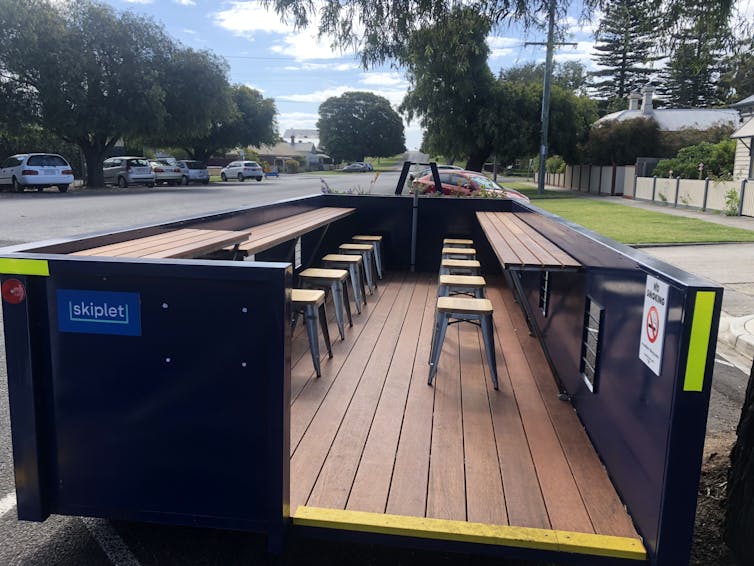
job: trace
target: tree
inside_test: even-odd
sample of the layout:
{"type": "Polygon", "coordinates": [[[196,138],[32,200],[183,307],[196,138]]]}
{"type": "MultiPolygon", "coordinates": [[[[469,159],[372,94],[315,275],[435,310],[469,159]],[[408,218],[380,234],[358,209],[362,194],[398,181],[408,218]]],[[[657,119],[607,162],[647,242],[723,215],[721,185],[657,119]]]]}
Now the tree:
{"type": "Polygon", "coordinates": [[[163,104],[164,92],[160,86],[158,70],[165,66],[174,45],[162,29],[147,19],[128,13],[116,14],[110,7],[92,0],[70,0],[64,3],[41,0],[7,0],[0,4],[0,56],[3,78],[28,94],[27,115],[64,140],[77,145],[84,154],[88,168],[88,184],[95,187],[103,184],[101,163],[106,152],[124,137],[151,134],[160,131],[165,117],[163,104]]]}
{"type": "Polygon", "coordinates": [[[648,64],[653,61],[652,52],[655,44],[654,37],[654,23],[657,19],[659,4],[658,0],[610,0],[607,4],[603,17],[599,24],[596,34],[596,65],[602,68],[591,75],[604,79],[595,83],[594,87],[601,96],[609,101],[616,98],[624,99],[632,92],[645,83],[653,71],[648,64]]]}
{"type": "Polygon", "coordinates": [[[365,156],[388,157],[405,151],[405,139],[403,123],[400,116],[391,106],[388,100],[371,92],[345,92],[341,97],[332,97],[326,100],[320,105],[317,126],[319,130],[321,145],[336,162],[344,160],[363,161],[365,156]]]}
{"type": "Polygon", "coordinates": [[[724,528],[724,536],[725,540],[741,564],[754,564],[754,545],[752,545],[751,537],[754,530],[754,363],[751,369],[742,412],[737,429],[737,439],[731,452],[731,465],[728,475],[727,488],[727,504],[724,528]]]}
{"type": "Polygon", "coordinates": [[[624,165],[636,163],[636,157],[657,155],[660,147],[660,135],[659,126],[653,118],[638,118],[624,121],[610,121],[601,123],[594,126],[589,133],[587,149],[587,154],[591,162],[596,165],[624,165]]]}
{"type": "Polygon", "coordinates": [[[734,36],[726,54],[721,63],[721,74],[719,84],[720,91],[719,98],[728,104],[736,102],[754,93],[754,23],[743,19],[735,26],[734,36]]]}
{"type": "Polygon", "coordinates": [[[696,179],[708,176],[715,178],[732,176],[736,146],[736,140],[726,139],[715,144],[704,142],[680,149],[674,159],[666,159],[659,161],[652,174],[659,177],[667,177],[672,170],[672,177],[679,176],[686,179],[696,179]],[[699,164],[704,164],[700,174],[699,164]]]}
{"type": "MultiPolygon", "coordinates": [[[[553,67],[551,84],[578,95],[585,95],[590,83],[589,75],[584,65],[578,61],[568,61],[564,62],[555,62],[553,67]]],[[[498,77],[501,80],[514,83],[543,84],[545,63],[525,63],[508,69],[500,69],[498,77]]]]}
{"type": "Polygon", "coordinates": [[[230,105],[226,113],[220,113],[210,125],[207,131],[203,133],[196,132],[192,135],[186,135],[180,142],[182,147],[194,160],[205,161],[215,153],[236,147],[255,146],[265,143],[273,143],[278,139],[275,117],[277,110],[273,99],[264,98],[260,92],[243,85],[233,85],[229,90],[230,105]]]}

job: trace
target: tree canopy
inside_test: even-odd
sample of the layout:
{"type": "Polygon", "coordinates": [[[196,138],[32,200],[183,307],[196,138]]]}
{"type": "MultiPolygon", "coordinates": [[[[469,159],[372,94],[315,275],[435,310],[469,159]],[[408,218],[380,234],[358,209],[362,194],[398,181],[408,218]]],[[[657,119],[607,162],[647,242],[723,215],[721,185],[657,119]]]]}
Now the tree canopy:
{"type": "Polygon", "coordinates": [[[320,136],[320,143],[324,150],[337,162],[344,160],[362,161],[365,156],[388,157],[405,151],[405,139],[403,123],[400,116],[391,106],[387,99],[369,92],[345,92],[342,96],[328,98],[320,105],[317,126],[320,136]]]}
{"type": "Polygon", "coordinates": [[[624,121],[611,121],[595,125],[589,133],[587,153],[591,162],[596,165],[624,165],[636,163],[637,157],[658,155],[661,145],[659,125],[653,118],[638,118],[624,121]]]}

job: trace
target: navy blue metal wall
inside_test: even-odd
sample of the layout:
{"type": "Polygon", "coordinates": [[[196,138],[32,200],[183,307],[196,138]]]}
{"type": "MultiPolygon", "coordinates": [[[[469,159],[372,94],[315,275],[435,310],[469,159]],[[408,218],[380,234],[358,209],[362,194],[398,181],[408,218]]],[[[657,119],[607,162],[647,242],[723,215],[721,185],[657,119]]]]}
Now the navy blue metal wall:
{"type": "Polygon", "coordinates": [[[274,545],[281,541],[288,510],[288,467],[290,355],[288,351],[291,274],[290,265],[207,261],[142,262],[49,257],[50,277],[22,276],[29,296],[21,304],[3,304],[8,355],[8,376],[19,516],[23,519],[42,520],[51,513],[91,516],[251,530],[269,534],[274,545]],[[87,307],[87,297],[101,297],[100,293],[137,297],[130,335],[113,334],[105,324],[94,322],[86,333],[60,330],[69,314],[58,303],[62,292],[83,298],[74,308],[87,307]]]}

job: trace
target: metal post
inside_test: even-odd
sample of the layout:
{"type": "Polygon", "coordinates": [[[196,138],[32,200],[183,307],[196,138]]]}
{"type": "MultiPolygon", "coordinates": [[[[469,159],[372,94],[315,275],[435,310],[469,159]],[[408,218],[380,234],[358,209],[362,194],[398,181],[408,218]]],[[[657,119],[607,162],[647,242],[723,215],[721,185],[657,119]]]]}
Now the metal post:
{"type": "Polygon", "coordinates": [[[418,191],[414,191],[413,195],[412,216],[412,226],[411,249],[411,256],[410,271],[415,273],[415,271],[417,240],[418,216],[418,206],[419,198],[418,191]]]}
{"type": "Polygon", "coordinates": [[[676,179],[675,191],[674,204],[674,208],[677,208],[677,204],[679,195],[680,185],[680,176],[677,176],[676,179]]]}
{"type": "Polygon", "coordinates": [[[548,14],[548,29],[546,59],[545,73],[543,85],[542,114],[541,112],[541,140],[539,169],[538,188],[537,192],[541,195],[544,194],[544,184],[545,166],[548,150],[548,136],[550,101],[550,88],[553,59],[555,14],[556,4],[555,0],[550,0],[548,14]]]}
{"type": "Polygon", "coordinates": [[[710,178],[706,176],[705,180],[704,191],[703,202],[701,210],[706,211],[708,197],[708,193],[710,178]]]}
{"type": "Polygon", "coordinates": [[[741,181],[740,198],[738,213],[739,216],[742,216],[743,209],[744,203],[745,193],[747,182],[746,178],[745,179],[741,181]]]}
{"type": "Polygon", "coordinates": [[[655,200],[656,188],[657,177],[655,176],[653,177],[652,194],[652,202],[656,201],[655,200]]]}
{"type": "Polygon", "coordinates": [[[633,199],[637,199],[637,195],[638,177],[636,173],[636,169],[634,169],[633,188],[633,192],[632,197],[633,199]]]}

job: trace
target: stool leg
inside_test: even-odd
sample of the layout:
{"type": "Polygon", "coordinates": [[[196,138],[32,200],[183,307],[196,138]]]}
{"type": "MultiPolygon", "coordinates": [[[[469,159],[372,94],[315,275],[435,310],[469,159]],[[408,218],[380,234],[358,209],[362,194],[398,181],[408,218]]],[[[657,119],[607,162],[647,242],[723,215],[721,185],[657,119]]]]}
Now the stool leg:
{"type": "Polygon", "coordinates": [[[357,266],[353,264],[349,264],[349,270],[356,308],[358,314],[361,314],[361,296],[359,287],[358,274],[357,266]]]}
{"type": "Polygon", "coordinates": [[[374,249],[375,261],[377,269],[377,274],[379,279],[383,279],[383,269],[381,247],[381,242],[377,241],[378,242],[374,242],[374,249]]]}
{"type": "Polygon", "coordinates": [[[295,311],[292,313],[291,320],[291,329],[292,333],[295,328],[297,321],[298,321],[299,311],[295,311]]]}
{"type": "Polygon", "coordinates": [[[370,263],[370,269],[372,272],[372,278],[375,289],[377,288],[378,284],[378,280],[376,262],[376,257],[373,250],[368,253],[372,261],[370,263]]]}
{"type": "Polygon", "coordinates": [[[330,287],[334,305],[337,323],[341,339],[341,341],[345,339],[343,315],[343,308],[342,300],[343,302],[342,292],[340,288],[339,282],[333,282],[330,287]]]}
{"type": "Polygon", "coordinates": [[[311,305],[306,305],[305,318],[307,332],[311,355],[313,360],[314,367],[318,378],[321,377],[320,361],[319,356],[319,346],[317,332],[317,327],[318,317],[317,310],[311,305]]]}
{"type": "Polygon", "coordinates": [[[445,313],[438,313],[438,326],[436,326],[436,333],[433,333],[432,355],[432,359],[430,362],[430,366],[428,380],[428,385],[432,385],[433,378],[436,374],[439,360],[448,324],[448,315],[445,313]]]}
{"type": "Polygon", "coordinates": [[[321,328],[324,340],[327,350],[329,359],[332,359],[333,357],[328,325],[327,323],[325,306],[324,302],[319,305],[319,321],[321,328]]]}
{"type": "Polygon", "coordinates": [[[339,283],[341,292],[347,316],[349,327],[353,327],[352,319],[352,315],[350,306],[350,302],[348,294],[348,285],[341,282],[337,282],[339,283]]]}
{"type": "Polygon", "coordinates": [[[495,390],[498,390],[498,380],[496,362],[496,357],[494,339],[494,327],[493,325],[492,314],[481,316],[481,324],[484,344],[488,363],[490,367],[490,371],[493,384],[495,390]]]}
{"type": "Polygon", "coordinates": [[[364,272],[363,259],[361,265],[357,268],[359,275],[359,279],[361,291],[361,295],[363,300],[363,304],[366,305],[367,303],[367,296],[365,282],[365,274],[364,272]]]}
{"type": "Polygon", "coordinates": [[[475,298],[485,298],[485,288],[482,286],[475,288],[475,298]]]}
{"type": "Polygon", "coordinates": [[[362,262],[364,269],[366,275],[367,285],[371,294],[373,294],[376,286],[374,283],[372,275],[372,265],[371,254],[367,252],[362,254],[362,262]]]}

